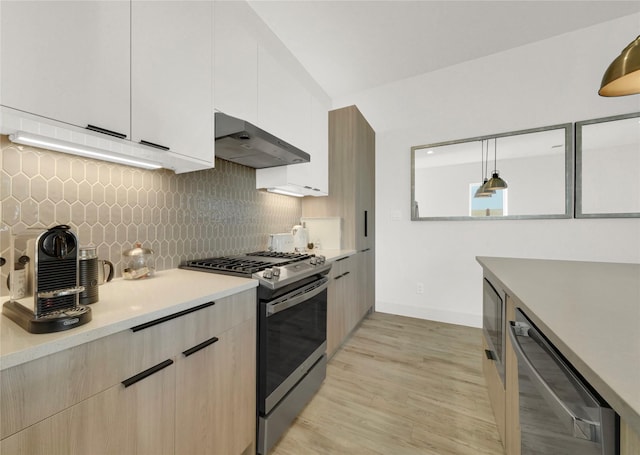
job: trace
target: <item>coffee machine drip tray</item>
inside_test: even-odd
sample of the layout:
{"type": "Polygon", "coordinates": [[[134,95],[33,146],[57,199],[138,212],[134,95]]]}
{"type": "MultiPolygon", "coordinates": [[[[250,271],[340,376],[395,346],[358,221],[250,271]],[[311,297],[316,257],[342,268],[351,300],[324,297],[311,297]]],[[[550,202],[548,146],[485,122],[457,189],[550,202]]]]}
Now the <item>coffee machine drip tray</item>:
{"type": "Polygon", "coordinates": [[[17,301],[12,300],[4,303],[2,313],[29,332],[37,334],[57,332],[71,329],[88,322],[92,320],[91,307],[80,305],[62,310],[53,312],[47,314],[36,318],[32,310],[24,306],[17,301]]]}

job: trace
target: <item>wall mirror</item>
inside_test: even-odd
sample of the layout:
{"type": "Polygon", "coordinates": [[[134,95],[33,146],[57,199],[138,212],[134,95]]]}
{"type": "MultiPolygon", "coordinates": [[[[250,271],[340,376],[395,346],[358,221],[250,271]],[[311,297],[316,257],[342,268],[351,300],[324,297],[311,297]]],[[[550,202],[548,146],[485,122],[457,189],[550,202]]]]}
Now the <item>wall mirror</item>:
{"type": "Polygon", "coordinates": [[[640,112],[584,121],[576,123],[576,218],[603,217],[640,217],[640,112]]]}
{"type": "Polygon", "coordinates": [[[558,125],[412,147],[412,220],[418,221],[439,220],[471,220],[569,218],[573,215],[573,124],[558,125]],[[495,169],[507,183],[507,189],[499,190],[487,197],[476,197],[476,192],[486,178],[490,179],[495,169]]]}

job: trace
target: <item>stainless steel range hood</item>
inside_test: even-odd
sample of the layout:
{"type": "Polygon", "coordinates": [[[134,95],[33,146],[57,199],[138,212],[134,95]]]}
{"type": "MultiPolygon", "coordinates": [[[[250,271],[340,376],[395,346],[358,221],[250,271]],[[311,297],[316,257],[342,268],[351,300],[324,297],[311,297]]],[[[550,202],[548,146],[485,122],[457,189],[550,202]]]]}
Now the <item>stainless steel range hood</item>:
{"type": "Polygon", "coordinates": [[[219,112],[215,112],[215,153],[216,157],[254,168],[260,169],[286,165],[310,162],[310,155],[248,122],[219,112]]]}

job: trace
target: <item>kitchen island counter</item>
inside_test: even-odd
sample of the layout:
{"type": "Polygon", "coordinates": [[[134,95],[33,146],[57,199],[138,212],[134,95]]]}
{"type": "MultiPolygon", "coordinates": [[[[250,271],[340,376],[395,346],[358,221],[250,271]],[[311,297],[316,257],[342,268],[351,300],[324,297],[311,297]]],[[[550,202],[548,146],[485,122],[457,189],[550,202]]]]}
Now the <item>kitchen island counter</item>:
{"type": "Polygon", "coordinates": [[[151,278],[140,280],[128,280],[118,279],[100,286],[100,300],[91,305],[92,320],[86,324],[66,331],[44,334],[30,334],[3,314],[0,318],[0,371],[5,369],[77,346],[186,309],[257,287],[257,280],[223,275],[177,269],[172,269],[158,272],[151,278]]]}
{"type": "Polygon", "coordinates": [[[593,387],[636,432],[640,432],[640,264],[612,263],[485,257],[477,257],[477,261],[500,282],[506,292],[569,361],[593,387]]]}

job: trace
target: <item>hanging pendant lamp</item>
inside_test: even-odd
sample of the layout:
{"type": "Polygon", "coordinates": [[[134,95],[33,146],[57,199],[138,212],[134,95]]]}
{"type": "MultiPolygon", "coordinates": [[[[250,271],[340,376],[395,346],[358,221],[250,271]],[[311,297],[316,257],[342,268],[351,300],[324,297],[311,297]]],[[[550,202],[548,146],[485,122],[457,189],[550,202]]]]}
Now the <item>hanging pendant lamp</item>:
{"type": "Polygon", "coordinates": [[[488,157],[489,151],[488,149],[489,145],[487,140],[487,149],[486,168],[485,165],[484,140],[481,140],[482,155],[481,157],[482,173],[481,178],[483,178],[483,183],[476,191],[473,198],[490,197],[495,194],[495,190],[490,190],[486,188],[488,181],[486,174],[488,166],[488,157]]]}
{"type": "Polygon", "coordinates": [[[494,170],[491,179],[487,182],[485,186],[487,190],[502,190],[508,188],[507,182],[499,176],[499,172],[496,168],[497,162],[497,138],[494,138],[494,170]]]}
{"type": "Polygon", "coordinates": [[[630,43],[610,65],[607,69],[603,77],[600,90],[598,91],[599,95],[607,97],[631,95],[640,93],[640,35],[634,41],[630,43]]]}

